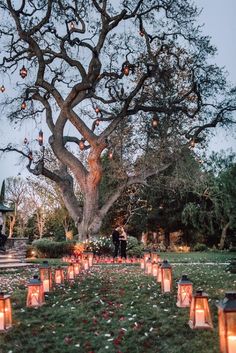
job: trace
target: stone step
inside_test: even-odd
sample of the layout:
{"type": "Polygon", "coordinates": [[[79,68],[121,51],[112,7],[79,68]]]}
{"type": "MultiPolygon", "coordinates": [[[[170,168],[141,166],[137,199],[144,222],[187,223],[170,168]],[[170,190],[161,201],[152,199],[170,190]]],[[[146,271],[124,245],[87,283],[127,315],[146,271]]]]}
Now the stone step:
{"type": "Polygon", "coordinates": [[[30,263],[25,263],[15,262],[17,263],[5,264],[0,264],[0,270],[3,269],[7,269],[14,268],[23,267],[34,266],[34,264],[30,263]]]}

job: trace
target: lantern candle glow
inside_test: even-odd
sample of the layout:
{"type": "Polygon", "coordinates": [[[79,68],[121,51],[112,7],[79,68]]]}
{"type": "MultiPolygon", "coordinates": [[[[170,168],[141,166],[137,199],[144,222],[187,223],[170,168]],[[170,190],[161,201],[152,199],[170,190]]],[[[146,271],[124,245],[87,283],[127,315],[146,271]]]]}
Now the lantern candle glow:
{"type": "Polygon", "coordinates": [[[212,329],[213,327],[210,311],[208,301],[208,295],[201,290],[197,290],[195,294],[194,294],[191,302],[190,313],[189,325],[191,329],[212,329]]]}
{"type": "Polygon", "coordinates": [[[236,292],[225,292],[225,298],[217,304],[218,310],[219,333],[220,343],[220,353],[236,353],[236,292]]]}
{"type": "Polygon", "coordinates": [[[191,303],[192,297],[192,287],[193,289],[192,282],[188,279],[187,275],[182,275],[182,277],[178,282],[178,288],[177,301],[176,305],[179,307],[189,307],[191,303]]]}
{"type": "Polygon", "coordinates": [[[5,331],[11,328],[12,326],[12,312],[11,305],[10,296],[2,292],[0,292],[0,332],[3,331],[5,331]]]}
{"type": "Polygon", "coordinates": [[[60,266],[56,268],[55,269],[54,279],[56,284],[63,284],[64,282],[64,272],[63,270],[60,266]]]}
{"type": "Polygon", "coordinates": [[[40,280],[37,275],[34,275],[33,279],[30,280],[27,286],[28,286],[27,300],[26,305],[28,307],[38,307],[44,304],[45,302],[44,293],[43,282],[41,281],[40,280]]]}
{"type": "Polygon", "coordinates": [[[40,279],[42,281],[43,285],[44,292],[50,292],[52,289],[52,275],[51,268],[48,263],[48,261],[43,261],[43,262],[42,266],[39,267],[40,279]]]}
{"type": "Polygon", "coordinates": [[[164,260],[160,268],[161,274],[161,285],[162,293],[164,293],[171,292],[172,288],[172,268],[170,264],[169,264],[167,260],[164,260]]]}
{"type": "Polygon", "coordinates": [[[73,263],[71,263],[67,268],[67,279],[70,281],[75,279],[75,276],[73,263]]]}

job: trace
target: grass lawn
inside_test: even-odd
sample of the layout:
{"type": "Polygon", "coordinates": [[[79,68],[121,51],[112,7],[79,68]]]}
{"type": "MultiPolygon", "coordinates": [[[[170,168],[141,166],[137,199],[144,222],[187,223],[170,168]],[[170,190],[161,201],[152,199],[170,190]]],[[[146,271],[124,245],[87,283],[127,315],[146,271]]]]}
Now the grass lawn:
{"type": "Polygon", "coordinates": [[[26,294],[25,286],[28,280],[33,274],[38,272],[37,267],[26,269],[16,272],[0,274],[0,289],[12,293],[13,317],[14,327],[6,333],[0,335],[0,353],[93,353],[219,353],[216,301],[224,297],[225,291],[236,290],[236,274],[231,274],[225,271],[225,266],[216,262],[226,262],[233,257],[229,252],[228,257],[212,259],[212,253],[205,253],[203,262],[215,262],[215,265],[193,264],[181,264],[180,257],[186,256],[195,263],[203,254],[176,254],[166,257],[177,264],[173,264],[174,282],[178,280],[185,272],[194,283],[194,289],[201,287],[209,294],[210,304],[214,325],[214,331],[192,330],[188,327],[189,308],[181,309],[176,306],[176,285],[172,294],[161,294],[159,284],[151,277],[145,276],[138,265],[97,265],[85,274],[81,274],[73,285],[67,284],[58,288],[48,295],[46,299],[46,305],[38,309],[25,308],[26,294]]]}

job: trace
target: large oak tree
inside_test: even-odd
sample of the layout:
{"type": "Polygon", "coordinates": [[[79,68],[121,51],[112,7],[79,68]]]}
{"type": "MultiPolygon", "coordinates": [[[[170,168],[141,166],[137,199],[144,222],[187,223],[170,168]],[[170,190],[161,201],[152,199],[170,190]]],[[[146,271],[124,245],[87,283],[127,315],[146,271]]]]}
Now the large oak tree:
{"type": "MultiPolygon", "coordinates": [[[[202,36],[196,23],[199,13],[197,9],[189,0],[77,0],[73,1],[61,0],[0,0],[1,19],[1,72],[6,75],[12,74],[14,79],[18,81],[17,93],[5,100],[6,112],[12,121],[21,122],[28,119],[45,120],[50,133],[49,144],[60,165],[57,169],[50,167],[50,161],[45,156],[44,145],[36,154],[28,140],[22,148],[11,143],[1,151],[16,151],[28,160],[27,168],[32,174],[44,176],[54,181],[60,188],[65,205],[78,227],[79,237],[83,239],[98,232],[104,216],[125,189],[131,185],[145,183],[150,176],[160,173],[181,156],[181,149],[188,143],[204,143],[209,128],[232,122],[231,112],[235,110],[234,90],[228,90],[222,70],[207,61],[215,52],[207,37],[202,36]],[[103,177],[103,168],[101,156],[107,152],[117,173],[117,181],[106,197],[99,197],[100,184],[103,177]],[[79,183],[84,203],[78,200],[74,191],[74,181],[79,183]],[[23,66],[20,75],[16,75],[23,66]]],[[[42,133],[39,141],[42,146],[42,133]]]]}

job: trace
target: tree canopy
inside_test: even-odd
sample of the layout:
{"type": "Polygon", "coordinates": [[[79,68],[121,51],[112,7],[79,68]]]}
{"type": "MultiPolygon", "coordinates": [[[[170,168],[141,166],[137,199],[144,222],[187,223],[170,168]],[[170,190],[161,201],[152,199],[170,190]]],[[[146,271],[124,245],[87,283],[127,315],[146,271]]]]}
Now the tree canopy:
{"type": "MultiPolygon", "coordinates": [[[[25,139],[23,146],[17,146],[11,141],[8,146],[0,147],[3,152],[15,151],[28,160],[27,167],[32,174],[45,176],[57,183],[68,211],[78,227],[79,234],[83,239],[98,232],[105,215],[126,188],[134,184],[145,184],[150,176],[160,174],[181,156],[182,150],[188,143],[192,147],[204,145],[209,129],[219,125],[223,126],[233,122],[232,112],[236,109],[235,98],[235,89],[228,86],[223,70],[207,61],[217,52],[207,37],[202,35],[197,22],[199,11],[192,2],[184,0],[120,0],[111,2],[106,0],[48,0],[27,1],[0,0],[1,22],[0,28],[2,51],[0,69],[4,76],[12,74],[17,83],[8,98],[4,98],[5,112],[11,121],[22,124],[29,119],[35,119],[43,126],[47,125],[47,131],[40,130],[37,140],[40,148],[36,151],[36,142],[25,139]],[[117,184],[104,199],[99,194],[103,173],[101,157],[104,153],[108,154],[117,177],[117,184]],[[46,156],[44,136],[48,136],[48,142],[58,163],[56,168],[46,156]],[[79,184],[84,202],[77,198],[74,188],[75,181],[79,184]]],[[[6,96],[5,88],[0,90],[6,96]]]]}

